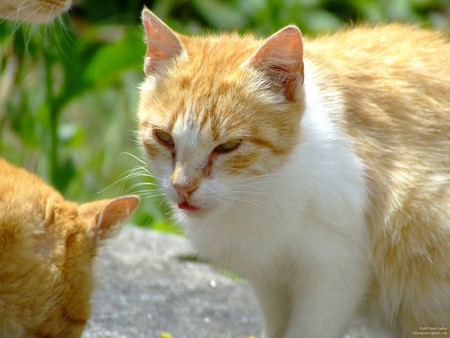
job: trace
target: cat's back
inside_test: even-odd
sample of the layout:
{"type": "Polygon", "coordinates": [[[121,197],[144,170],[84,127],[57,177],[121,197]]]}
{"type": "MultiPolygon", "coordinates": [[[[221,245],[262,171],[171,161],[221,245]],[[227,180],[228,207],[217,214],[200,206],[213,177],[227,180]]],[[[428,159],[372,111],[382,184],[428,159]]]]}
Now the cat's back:
{"type": "Polygon", "coordinates": [[[443,33],[437,31],[425,29],[416,26],[396,23],[375,26],[363,25],[344,29],[334,34],[320,36],[305,43],[305,54],[306,58],[310,57],[319,63],[336,70],[340,67],[344,75],[350,70],[354,72],[357,66],[367,70],[371,67],[377,65],[380,71],[389,67],[403,67],[427,65],[426,69],[439,68],[443,72],[450,72],[450,66],[447,61],[450,50],[450,43],[443,33]]]}
{"type": "MultiPolygon", "coordinates": [[[[315,39],[305,45],[307,62],[311,62],[319,85],[326,90],[335,92],[340,98],[343,105],[340,113],[333,117],[352,137],[360,152],[373,152],[377,147],[380,152],[379,156],[390,155],[397,158],[403,155],[411,155],[408,161],[418,160],[420,154],[427,156],[448,174],[450,138],[448,132],[450,125],[450,64],[447,59],[450,54],[450,43],[441,33],[408,25],[396,24],[390,24],[373,27],[364,26],[348,29],[336,34],[315,39]]],[[[370,161],[369,155],[360,154],[370,161]]]]}
{"type": "Polygon", "coordinates": [[[319,69],[325,80],[330,82],[343,92],[346,98],[357,104],[359,99],[366,97],[373,98],[373,103],[385,105],[391,103],[398,106],[398,99],[391,100],[397,96],[403,96],[403,102],[417,102],[418,107],[431,108],[443,119],[449,119],[449,110],[450,96],[448,92],[450,84],[450,64],[447,59],[450,54],[450,43],[444,35],[435,31],[423,29],[412,25],[394,24],[387,24],[374,27],[364,26],[350,28],[332,35],[320,37],[305,44],[305,50],[306,58],[311,60],[319,69]]]}

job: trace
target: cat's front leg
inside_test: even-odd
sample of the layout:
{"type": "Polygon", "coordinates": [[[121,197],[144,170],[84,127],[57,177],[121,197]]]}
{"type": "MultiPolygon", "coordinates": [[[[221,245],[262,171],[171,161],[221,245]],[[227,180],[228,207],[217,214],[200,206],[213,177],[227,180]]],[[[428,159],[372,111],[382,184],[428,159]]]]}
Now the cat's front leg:
{"type": "Polygon", "coordinates": [[[289,319],[289,314],[290,310],[289,305],[287,302],[287,298],[286,289],[275,283],[275,282],[262,279],[255,279],[254,281],[250,281],[253,287],[253,289],[257,297],[264,316],[264,338],[279,338],[285,335],[289,319]]]}
{"type": "Polygon", "coordinates": [[[359,262],[347,262],[340,264],[333,260],[322,264],[318,264],[306,274],[302,273],[294,282],[292,292],[292,303],[290,320],[284,338],[337,338],[342,336],[364,300],[367,292],[370,279],[370,269],[359,262]]]}

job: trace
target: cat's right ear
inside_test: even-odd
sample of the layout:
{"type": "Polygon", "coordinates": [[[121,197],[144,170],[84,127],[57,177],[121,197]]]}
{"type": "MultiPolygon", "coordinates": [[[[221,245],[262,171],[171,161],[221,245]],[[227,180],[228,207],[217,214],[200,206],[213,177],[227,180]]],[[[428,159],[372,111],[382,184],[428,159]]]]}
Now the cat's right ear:
{"type": "Polygon", "coordinates": [[[175,33],[163,22],[154,14],[145,7],[142,12],[142,20],[145,32],[147,47],[144,64],[144,71],[147,76],[152,75],[161,70],[165,65],[176,57],[184,53],[184,48],[175,33]]]}
{"type": "Polygon", "coordinates": [[[91,237],[96,240],[103,240],[112,237],[120,230],[120,226],[135,210],[138,207],[140,200],[139,196],[135,195],[128,195],[117,198],[101,200],[82,204],[79,209],[79,212],[82,217],[87,219],[91,219],[92,221],[87,230],[89,231],[91,237]]]}
{"type": "Polygon", "coordinates": [[[296,26],[290,25],[280,30],[268,38],[258,50],[247,60],[245,64],[264,73],[271,83],[271,86],[274,90],[282,92],[287,100],[291,101],[295,99],[297,90],[297,86],[302,84],[304,79],[303,48],[303,40],[301,32],[296,26]]]}
{"type": "Polygon", "coordinates": [[[128,195],[116,198],[111,200],[104,206],[100,212],[97,217],[96,232],[97,237],[102,240],[108,238],[113,237],[117,233],[119,225],[123,224],[126,219],[133,213],[138,206],[140,202],[139,196],[135,195],[128,195]]]}

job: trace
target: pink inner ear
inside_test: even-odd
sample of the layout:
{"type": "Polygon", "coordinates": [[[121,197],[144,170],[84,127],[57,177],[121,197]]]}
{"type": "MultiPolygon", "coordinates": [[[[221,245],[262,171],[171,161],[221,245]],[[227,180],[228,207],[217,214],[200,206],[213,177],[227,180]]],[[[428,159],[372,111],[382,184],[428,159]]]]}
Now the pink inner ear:
{"type": "Polygon", "coordinates": [[[303,82],[304,73],[303,64],[303,40],[300,30],[294,26],[287,26],[270,37],[265,42],[249,60],[249,65],[266,73],[275,87],[281,88],[284,92],[285,96],[289,101],[295,99],[295,90],[298,84],[303,82]]]}
{"type": "Polygon", "coordinates": [[[179,39],[173,31],[155,15],[147,9],[143,9],[142,16],[147,42],[147,50],[145,56],[146,57],[144,70],[147,75],[159,70],[163,63],[181,54],[184,50],[179,39]]]}
{"type": "Polygon", "coordinates": [[[300,30],[294,26],[287,26],[274,34],[266,40],[266,41],[258,50],[251,59],[250,64],[257,68],[269,65],[276,65],[290,72],[300,72],[303,68],[303,40],[300,30]]]}
{"type": "Polygon", "coordinates": [[[129,195],[113,199],[102,209],[98,216],[97,221],[97,232],[100,239],[103,239],[111,237],[116,233],[120,224],[121,224],[132,214],[139,204],[140,200],[138,196],[133,195],[129,195]]]}

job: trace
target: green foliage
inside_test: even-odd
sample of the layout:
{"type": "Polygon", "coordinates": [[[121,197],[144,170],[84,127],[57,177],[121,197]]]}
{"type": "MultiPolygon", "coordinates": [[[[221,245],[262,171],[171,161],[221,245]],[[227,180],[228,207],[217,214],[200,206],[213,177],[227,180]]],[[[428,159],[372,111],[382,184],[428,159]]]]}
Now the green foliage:
{"type": "Polygon", "coordinates": [[[186,31],[195,32],[201,31],[206,27],[213,30],[219,29],[245,31],[255,31],[265,35],[270,34],[288,24],[297,24],[304,33],[315,34],[334,31],[343,25],[359,22],[371,22],[376,23],[389,21],[420,22],[425,25],[448,30],[449,26],[448,0],[399,0],[395,1],[387,0],[277,0],[215,0],[167,1],[161,0],[155,2],[155,13],[165,18],[172,14],[171,20],[178,21],[180,27],[186,31]]]}
{"type": "MultiPolygon", "coordinates": [[[[117,0],[109,1],[107,6],[99,1],[85,0],[60,22],[38,28],[25,25],[0,21],[0,154],[8,159],[37,173],[71,199],[81,201],[130,193],[143,193],[144,200],[133,221],[140,225],[178,233],[179,229],[167,220],[168,209],[142,163],[137,159],[142,157],[135,141],[135,116],[138,83],[142,80],[141,68],[145,50],[139,20],[142,1],[132,0],[125,2],[117,0]]],[[[177,31],[189,34],[222,30],[252,31],[267,35],[288,24],[295,23],[306,33],[311,34],[333,31],[344,25],[362,21],[380,22],[396,20],[417,22],[447,30],[449,21],[447,0],[341,0],[229,0],[157,0],[145,4],[177,31]]]]}

